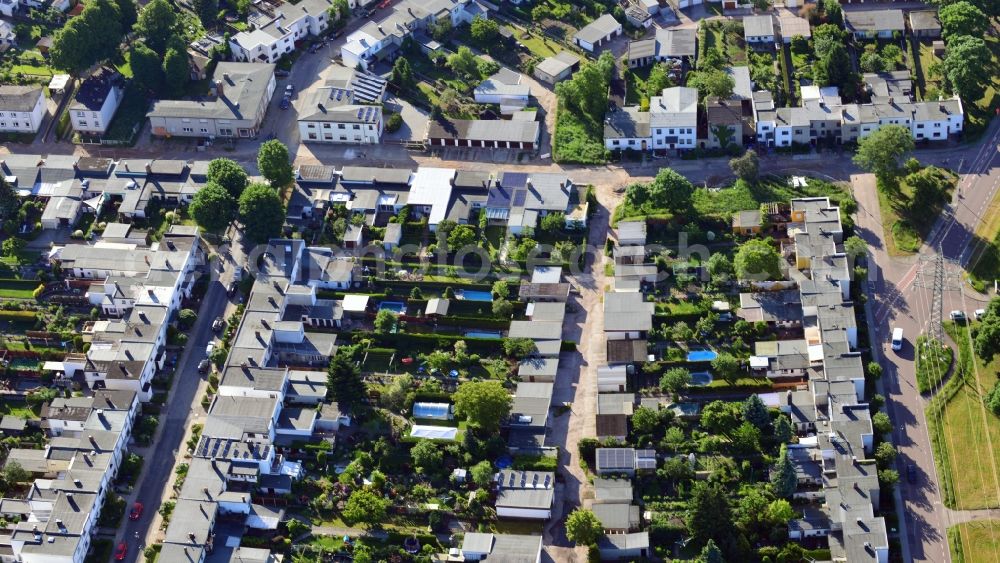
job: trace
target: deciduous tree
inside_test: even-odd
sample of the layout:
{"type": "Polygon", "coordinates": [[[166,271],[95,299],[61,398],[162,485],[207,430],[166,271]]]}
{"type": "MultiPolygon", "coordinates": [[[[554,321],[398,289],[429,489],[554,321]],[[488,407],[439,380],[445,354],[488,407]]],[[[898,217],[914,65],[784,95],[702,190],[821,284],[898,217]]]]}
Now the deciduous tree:
{"type": "Polygon", "coordinates": [[[954,37],[963,36],[982,37],[990,25],[989,18],[975,5],[965,0],[958,1],[941,7],[938,14],[944,38],[949,40],[954,37]]]}
{"type": "Polygon", "coordinates": [[[944,72],[952,86],[966,104],[974,103],[983,97],[987,88],[991,83],[994,72],[993,59],[990,51],[984,40],[980,37],[958,36],[949,41],[945,57],[942,63],[944,72]]]}
{"type": "Polygon", "coordinates": [[[166,53],[168,43],[177,31],[177,13],[168,0],[151,0],[139,13],[135,28],[135,32],[144,37],[147,45],[162,56],[166,53]]]}
{"type": "Polygon", "coordinates": [[[731,159],[729,163],[731,169],[738,178],[750,184],[755,184],[759,176],[759,158],[755,150],[747,150],[743,155],[731,159]]]}
{"type": "Polygon", "coordinates": [[[236,202],[226,189],[214,182],[208,182],[195,194],[189,208],[189,212],[199,226],[208,231],[218,231],[229,225],[235,215],[236,209],[236,202]]]}
{"type": "Polygon", "coordinates": [[[245,189],[239,200],[239,217],[245,228],[245,234],[252,242],[263,243],[280,234],[285,218],[285,209],[281,198],[273,187],[263,184],[252,184],[245,189]]]}
{"type": "Polygon", "coordinates": [[[888,125],[859,140],[858,148],[853,160],[858,166],[876,175],[881,185],[891,193],[898,193],[898,180],[903,163],[915,147],[911,132],[908,128],[898,125],[888,125]]]}
{"type": "Polygon", "coordinates": [[[602,531],[602,524],[595,514],[590,510],[582,508],[577,508],[566,518],[566,534],[568,539],[579,545],[592,545],[596,543],[602,531]]]}
{"type": "Polygon", "coordinates": [[[133,76],[133,82],[140,88],[148,92],[158,92],[163,85],[163,66],[159,56],[141,41],[136,41],[130,49],[129,61],[133,76]]]}
{"type": "Polygon", "coordinates": [[[282,142],[276,139],[272,139],[264,142],[259,148],[257,162],[260,173],[269,181],[271,185],[280,188],[292,181],[293,173],[288,149],[282,142]]]}
{"type": "Polygon", "coordinates": [[[743,243],[739,248],[734,259],[734,267],[738,278],[742,280],[776,280],[781,279],[780,256],[770,239],[753,239],[743,243]]]}
{"type": "Polygon", "coordinates": [[[346,503],[342,514],[346,520],[352,523],[366,524],[370,526],[375,526],[385,522],[389,501],[376,492],[367,488],[361,488],[352,492],[346,503]]]}
{"type": "Polygon", "coordinates": [[[239,198],[249,182],[249,178],[247,173],[242,166],[230,159],[226,158],[217,158],[210,161],[207,171],[206,177],[209,182],[214,182],[226,189],[233,198],[239,198]]]}
{"type": "Polygon", "coordinates": [[[660,382],[661,389],[666,392],[677,394],[684,390],[687,386],[691,384],[691,376],[690,371],[682,367],[677,367],[669,370],[661,377],[660,382]]]}
{"type": "Polygon", "coordinates": [[[499,381],[470,381],[461,384],[454,395],[455,401],[455,411],[457,415],[466,417],[470,425],[488,433],[497,431],[501,423],[509,416],[512,403],[512,397],[499,381]]]}

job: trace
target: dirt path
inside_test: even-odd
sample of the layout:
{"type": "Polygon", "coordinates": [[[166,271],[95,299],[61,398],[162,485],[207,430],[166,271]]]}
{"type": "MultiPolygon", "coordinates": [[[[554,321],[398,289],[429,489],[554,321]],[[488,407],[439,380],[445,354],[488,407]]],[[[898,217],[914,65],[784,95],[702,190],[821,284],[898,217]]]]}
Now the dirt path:
{"type": "Polygon", "coordinates": [[[560,447],[560,461],[559,474],[564,482],[557,504],[561,508],[560,515],[548,524],[545,535],[546,552],[553,561],[586,561],[585,548],[574,548],[565,536],[564,518],[576,507],[588,505],[593,493],[590,481],[581,464],[578,443],[583,438],[596,437],[596,405],[597,399],[596,368],[606,362],[603,310],[603,294],[611,282],[605,275],[603,245],[608,233],[610,217],[618,202],[613,183],[596,187],[599,205],[590,219],[588,254],[583,271],[568,273],[567,278],[579,290],[579,294],[572,295],[568,305],[564,329],[564,339],[577,342],[577,352],[562,355],[553,395],[553,405],[571,404],[571,408],[559,416],[554,417],[548,443],[560,447]]]}

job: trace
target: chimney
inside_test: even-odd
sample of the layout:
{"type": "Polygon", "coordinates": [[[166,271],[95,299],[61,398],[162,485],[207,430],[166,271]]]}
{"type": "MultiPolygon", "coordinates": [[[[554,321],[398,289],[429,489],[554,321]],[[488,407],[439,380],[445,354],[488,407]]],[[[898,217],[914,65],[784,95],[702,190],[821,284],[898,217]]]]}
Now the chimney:
{"type": "Polygon", "coordinates": [[[152,172],[152,166],[150,163],[146,163],[145,168],[146,175],[147,174],[151,174],[152,172]]]}
{"type": "Polygon", "coordinates": [[[220,80],[216,80],[215,83],[216,96],[219,98],[224,98],[224,88],[223,81],[220,80]]]}

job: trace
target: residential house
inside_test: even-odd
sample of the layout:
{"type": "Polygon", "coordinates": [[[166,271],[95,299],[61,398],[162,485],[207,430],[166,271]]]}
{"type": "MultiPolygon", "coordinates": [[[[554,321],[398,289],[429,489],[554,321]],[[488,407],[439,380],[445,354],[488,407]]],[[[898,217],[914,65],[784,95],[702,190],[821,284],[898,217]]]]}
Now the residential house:
{"type": "Polygon", "coordinates": [[[696,147],[698,93],[697,89],[684,87],[672,87],[664,89],[661,95],[650,97],[650,125],[652,140],[652,148],[656,150],[667,149],[692,149],[696,147]]]}
{"type": "Polygon", "coordinates": [[[652,147],[652,138],[650,124],[650,111],[640,111],[639,106],[629,106],[613,112],[606,116],[604,127],[604,135],[605,147],[609,150],[637,150],[646,151],[652,147]]]}
{"type": "Polygon", "coordinates": [[[604,14],[579,30],[573,36],[573,43],[588,52],[594,53],[601,47],[622,33],[622,25],[611,14],[604,14]]]}
{"type": "Polygon", "coordinates": [[[253,138],[257,136],[276,86],[274,64],[264,63],[223,62],[216,65],[213,95],[207,99],[198,101],[174,100],[162,100],[155,102],[148,115],[153,135],[162,137],[241,138],[253,138]]]}
{"type": "MultiPolygon", "coordinates": [[[[0,52],[4,51],[16,44],[16,34],[13,26],[9,21],[0,19],[0,52]]],[[[0,4],[0,14],[2,12],[4,5],[1,1],[0,4]]]]}
{"type": "Polygon", "coordinates": [[[521,75],[507,69],[502,69],[478,85],[474,90],[474,98],[477,104],[491,104],[500,106],[501,113],[508,114],[519,111],[529,104],[530,88],[527,83],[522,83],[521,75]]]}
{"type": "Polygon", "coordinates": [[[12,17],[17,10],[20,4],[20,0],[0,0],[0,15],[7,17],[12,17]]]}
{"type": "Polygon", "coordinates": [[[37,133],[46,113],[46,105],[44,91],[42,87],[32,86],[0,85],[0,132],[23,133],[37,133]]]}
{"type": "Polygon", "coordinates": [[[90,135],[101,135],[105,133],[122,101],[124,92],[123,85],[123,79],[117,71],[103,67],[85,79],[79,87],[73,100],[69,104],[67,110],[70,116],[70,123],[75,131],[90,135]]]}
{"type": "Polygon", "coordinates": [[[759,209],[755,210],[744,210],[734,213],[732,217],[732,234],[748,236],[760,233],[763,224],[761,211],[759,209]]]}
{"type": "Polygon", "coordinates": [[[891,38],[896,34],[902,34],[905,30],[905,22],[902,10],[898,9],[888,9],[884,10],[858,11],[844,11],[844,25],[846,30],[858,39],[891,38]]]}
{"type": "Polygon", "coordinates": [[[909,12],[908,16],[912,35],[919,39],[937,39],[941,37],[941,24],[938,18],[937,12],[932,10],[917,10],[909,12]]]}
{"type": "Polygon", "coordinates": [[[811,38],[811,28],[809,22],[804,18],[793,15],[790,13],[783,13],[778,19],[778,24],[783,44],[790,44],[794,37],[802,37],[806,39],[811,38]]]}
{"type": "Polygon", "coordinates": [[[626,21],[634,27],[639,29],[648,28],[652,25],[653,18],[649,12],[641,6],[632,4],[627,8],[625,9],[626,21]]]}
{"type": "Polygon", "coordinates": [[[308,91],[298,112],[298,123],[300,136],[303,142],[316,142],[346,144],[379,144],[384,130],[383,112],[380,106],[355,104],[354,90],[346,90],[330,85],[325,85],[308,91]]]}
{"type": "Polygon", "coordinates": [[[769,15],[747,16],[743,18],[744,38],[747,44],[754,47],[765,47],[774,44],[776,35],[773,16],[769,15]]]}
{"type": "Polygon", "coordinates": [[[235,61],[273,64],[296,48],[296,44],[310,36],[317,37],[328,28],[329,8],[333,5],[332,0],[303,0],[297,3],[270,4],[266,2],[255,3],[253,12],[249,18],[249,28],[232,36],[228,43],[235,61]]]}
{"type": "Polygon", "coordinates": [[[536,65],[533,74],[539,80],[550,84],[554,84],[571,76],[579,67],[581,60],[579,56],[570,51],[561,51],[555,55],[544,59],[536,65]]]}
{"type": "Polygon", "coordinates": [[[746,139],[752,139],[755,133],[748,120],[744,118],[742,103],[738,101],[710,97],[706,98],[707,138],[700,143],[703,148],[710,148],[729,149],[733,147],[742,147],[746,139]]]}

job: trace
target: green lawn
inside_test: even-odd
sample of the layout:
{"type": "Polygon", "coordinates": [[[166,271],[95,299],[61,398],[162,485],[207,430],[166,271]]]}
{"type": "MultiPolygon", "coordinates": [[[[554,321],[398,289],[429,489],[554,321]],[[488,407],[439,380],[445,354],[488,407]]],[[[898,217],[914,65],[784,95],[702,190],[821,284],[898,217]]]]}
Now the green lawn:
{"type": "MultiPolygon", "coordinates": [[[[913,210],[906,210],[913,192],[907,184],[901,183],[901,202],[895,202],[888,197],[883,190],[878,189],[879,205],[882,222],[889,236],[885,238],[887,252],[891,256],[904,256],[919,252],[924,239],[929,233],[938,215],[938,210],[920,210],[920,214],[915,214],[913,210]]],[[[952,184],[948,189],[947,200],[957,184],[957,176],[951,176],[952,184]]]]}
{"type": "Polygon", "coordinates": [[[764,177],[754,186],[739,181],[728,188],[718,190],[696,189],[693,199],[694,208],[698,215],[704,217],[709,216],[728,219],[731,214],[741,210],[757,209],[762,203],[777,202],[786,202],[793,198],[802,197],[828,196],[833,203],[840,205],[842,214],[850,214],[855,206],[853,199],[843,186],[812,178],[807,178],[807,185],[803,187],[791,187],[786,177],[764,177]]]}
{"type": "Polygon", "coordinates": [[[927,418],[945,505],[951,508],[964,510],[1000,507],[997,491],[1000,487],[995,475],[1000,474],[1000,420],[985,408],[982,395],[993,388],[1000,365],[1000,359],[985,363],[973,356],[967,328],[947,321],[945,328],[949,337],[959,345],[959,358],[952,376],[927,407],[927,418]]]}
{"type": "Polygon", "coordinates": [[[953,563],[973,563],[994,560],[1000,547],[1000,520],[984,520],[964,523],[952,527],[947,530],[953,563]]]}

